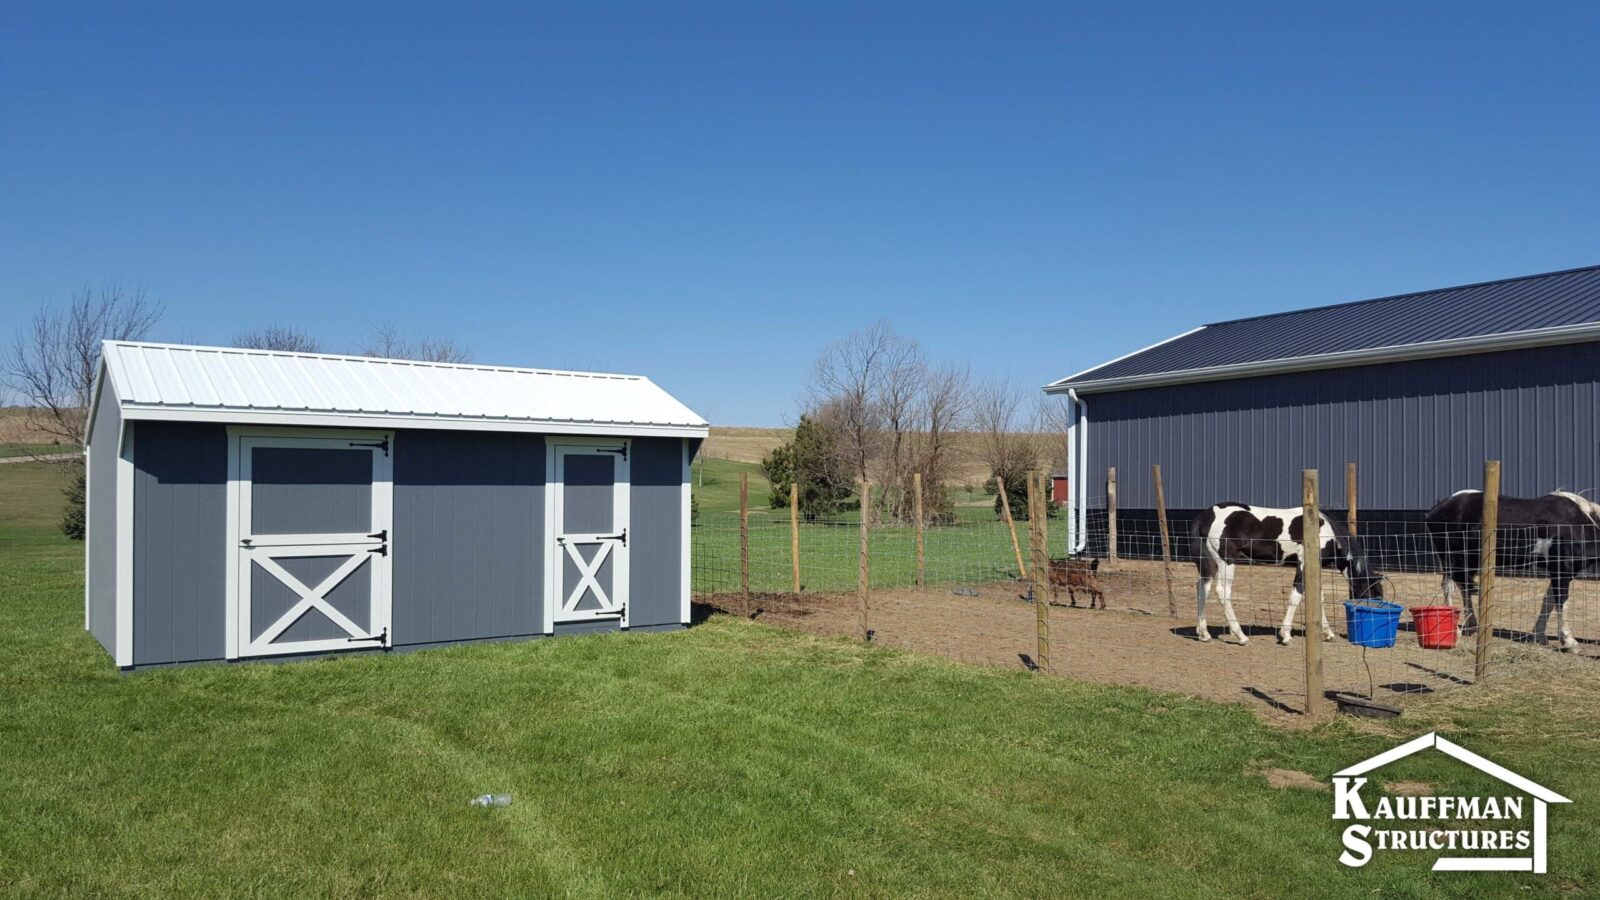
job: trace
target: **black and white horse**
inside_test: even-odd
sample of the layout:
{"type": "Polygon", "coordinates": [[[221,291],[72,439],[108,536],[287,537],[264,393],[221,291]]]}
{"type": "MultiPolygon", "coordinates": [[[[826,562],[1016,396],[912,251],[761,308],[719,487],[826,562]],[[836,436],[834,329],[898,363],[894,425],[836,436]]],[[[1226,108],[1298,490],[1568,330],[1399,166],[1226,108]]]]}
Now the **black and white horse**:
{"type": "MultiPolygon", "coordinates": [[[[1304,594],[1304,515],[1300,508],[1281,509],[1257,507],[1236,503],[1220,503],[1200,513],[1191,526],[1199,575],[1197,586],[1197,635],[1202,642],[1210,640],[1205,617],[1205,602],[1213,582],[1223,606],[1229,629],[1240,644],[1248,643],[1232,607],[1233,582],[1237,563],[1297,566],[1288,607],[1277,637],[1280,644],[1290,644],[1292,620],[1304,594]]],[[[1316,542],[1323,567],[1335,568],[1347,578],[1352,598],[1382,598],[1383,591],[1381,576],[1372,570],[1358,539],[1349,535],[1343,525],[1321,515],[1316,542]]],[[[1334,635],[1318,597],[1324,640],[1331,640],[1334,635]]]]}
{"type": "MultiPolygon", "coordinates": [[[[1549,577],[1549,585],[1532,631],[1532,640],[1545,644],[1550,612],[1556,612],[1560,646],[1569,649],[1577,645],[1565,621],[1565,606],[1571,581],[1583,570],[1600,559],[1600,505],[1572,492],[1557,491],[1535,498],[1500,496],[1499,504],[1496,563],[1497,570],[1526,570],[1549,577]]],[[[1425,516],[1433,547],[1442,571],[1442,587],[1448,601],[1452,585],[1462,593],[1465,631],[1474,631],[1477,624],[1473,601],[1481,554],[1482,491],[1465,489],[1454,494],[1434,506],[1425,516]]]]}

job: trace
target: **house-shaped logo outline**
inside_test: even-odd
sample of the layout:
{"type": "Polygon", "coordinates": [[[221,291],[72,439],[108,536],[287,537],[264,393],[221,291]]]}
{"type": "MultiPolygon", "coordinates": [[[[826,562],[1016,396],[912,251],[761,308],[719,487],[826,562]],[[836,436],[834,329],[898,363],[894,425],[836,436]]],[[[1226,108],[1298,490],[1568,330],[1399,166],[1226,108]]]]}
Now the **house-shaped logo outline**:
{"type": "Polygon", "coordinates": [[[1433,871],[1519,871],[1543,874],[1547,872],[1547,857],[1548,803],[1571,803],[1571,800],[1432,732],[1421,736],[1333,774],[1334,779],[1358,777],[1427,749],[1436,749],[1455,759],[1503,782],[1533,798],[1533,826],[1532,857],[1440,857],[1434,864],[1433,871]]]}

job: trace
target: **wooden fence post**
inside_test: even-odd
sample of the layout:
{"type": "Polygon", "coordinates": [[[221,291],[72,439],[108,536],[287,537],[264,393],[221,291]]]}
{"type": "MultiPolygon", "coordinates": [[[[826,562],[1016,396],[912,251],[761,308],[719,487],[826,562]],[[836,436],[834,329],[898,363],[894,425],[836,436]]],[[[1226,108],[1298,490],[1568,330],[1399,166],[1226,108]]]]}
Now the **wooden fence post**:
{"type": "Polygon", "coordinates": [[[1161,469],[1160,464],[1154,464],[1151,469],[1158,515],[1158,520],[1169,618],[1176,618],[1177,614],[1171,571],[1171,550],[1170,531],[1165,500],[1161,469]]]}
{"type": "MultiPolygon", "coordinates": [[[[1304,616],[1306,714],[1311,717],[1322,716],[1324,707],[1323,684],[1322,637],[1320,627],[1323,611],[1323,599],[1321,587],[1321,552],[1319,547],[1312,553],[1311,544],[1301,543],[1306,548],[1302,564],[1304,575],[1303,585],[1305,593],[1303,602],[1304,616]]],[[[1319,503],[1319,475],[1316,469],[1303,470],[1302,499],[1304,528],[1320,527],[1312,524],[1320,522],[1319,503]]]]}
{"type": "Polygon", "coordinates": [[[861,510],[858,585],[858,601],[862,636],[864,641],[870,641],[872,636],[869,628],[868,607],[870,576],[870,562],[869,517],[871,490],[871,483],[863,480],[860,485],[861,510]]]}
{"type": "Polygon", "coordinates": [[[1044,521],[1046,514],[1042,476],[1034,472],[1029,472],[1027,484],[1030,543],[1030,551],[1032,562],[1032,592],[1036,613],[1036,671],[1048,674],[1051,670],[1048,611],[1049,595],[1048,572],[1048,557],[1044,521]]]}
{"type": "MultiPolygon", "coordinates": [[[[1108,547],[1108,562],[1115,565],[1119,560],[1118,537],[1118,526],[1117,475],[1115,467],[1109,467],[1107,475],[1108,547]]],[[[1067,515],[1071,515],[1070,508],[1067,515]]]]}
{"type": "Polygon", "coordinates": [[[798,483],[791,480],[790,491],[790,507],[792,574],[792,592],[797,595],[801,592],[800,538],[799,525],[798,496],[798,483]]]}
{"type": "Polygon", "coordinates": [[[914,507],[915,526],[916,530],[915,539],[916,561],[915,584],[919,588],[925,586],[925,545],[924,522],[923,485],[921,473],[913,473],[914,507]]]}
{"type": "Polygon", "coordinates": [[[1355,536],[1357,532],[1357,465],[1353,462],[1348,462],[1346,468],[1347,531],[1351,536],[1355,536]]]}
{"type": "Polygon", "coordinates": [[[1009,503],[1005,481],[1000,475],[995,475],[996,486],[1001,502],[1004,519],[1009,531],[1017,566],[1019,580],[1027,580],[1028,576],[1026,568],[1024,564],[1013,517],[1009,503]]]}
{"type": "Polygon", "coordinates": [[[1493,633],[1492,608],[1496,563],[1498,511],[1501,476],[1501,461],[1488,459],[1485,463],[1478,585],[1478,601],[1476,609],[1475,680],[1482,682],[1487,678],[1489,667],[1489,643],[1493,633]]]}
{"type": "Polygon", "coordinates": [[[745,616],[749,615],[751,610],[749,515],[748,480],[748,472],[740,472],[739,506],[740,536],[740,582],[745,616]]]}

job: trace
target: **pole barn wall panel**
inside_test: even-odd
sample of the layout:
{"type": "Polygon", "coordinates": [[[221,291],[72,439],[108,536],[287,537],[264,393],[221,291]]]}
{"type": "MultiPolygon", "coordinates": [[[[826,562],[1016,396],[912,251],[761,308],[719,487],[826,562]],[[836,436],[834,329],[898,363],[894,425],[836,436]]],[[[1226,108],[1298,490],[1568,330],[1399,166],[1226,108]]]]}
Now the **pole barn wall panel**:
{"type": "Polygon", "coordinates": [[[225,604],[227,476],[227,433],[224,425],[203,423],[139,422],[134,452],[133,535],[134,666],[142,666],[222,659],[225,655],[225,604]]]}
{"type": "Polygon", "coordinates": [[[108,387],[101,390],[90,443],[93,447],[86,472],[88,495],[93,497],[86,522],[87,541],[86,556],[88,619],[89,630],[107,651],[116,655],[116,579],[117,528],[116,485],[119,445],[123,424],[113,391],[108,387]]]}
{"type": "Polygon", "coordinates": [[[1496,457],[1504,462],[1504,493],[1527,496],[1558,489],[1582,491],[1600,487],[1600,344],[1584,343],[1088,395],[1090,503],[1103,507],[1104,473],[1109,465],[1119,469],[1119,508],[1131,512],[1155,507],[1149,466],[1161,463],[1169,510],[1184,512],[1227,500],[1275,506],[1297,506],[1302,468],[1321,470],[1324,507],[1344,508],[1344,464],[1358,463],[1362,515],[1425,510],[1457,489],[1481,487],[1483,460],[1496,457]]]}
{"type": "Polygon", "coordinates": [[[631,554],[629,586],[629,628],[676,625],[681,622],[681,541],[688,539],[682,532],[683,439],[665,438],[639,438],[632,442],[630,506],[631,520],[629,542],[631,554]]]}
{"type": "Polygon", "coordinates": [[[502,433],[409,430],[397,433],[394,451],[393,617],[395,646],[528,636],[543,633],[543,575],[545,442],[540,435],[502,433]]]}

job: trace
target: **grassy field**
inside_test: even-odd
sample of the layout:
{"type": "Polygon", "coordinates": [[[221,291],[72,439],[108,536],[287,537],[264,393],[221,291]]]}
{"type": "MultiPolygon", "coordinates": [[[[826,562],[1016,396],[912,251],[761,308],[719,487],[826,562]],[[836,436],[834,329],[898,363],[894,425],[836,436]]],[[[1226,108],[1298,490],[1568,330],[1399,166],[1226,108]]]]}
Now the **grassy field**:
{"type": "MultiPolygon", "coordinates": [[[[700,516],[694,531],[694,591],[701,593],[735,590],[739,585],[738,481],[741,472],[749,474],[751,536],[752,588],[758,591],[788,591],[791,586],[789,511],[769,507],[769,484],[756,464],[704,457],[694,464],[695,495],[699,500],[700,516]]],[[[1015,556],[1006,527],[994,517],[992,496],[979,492],[956,491],[953,496],[958,524],[927,529],[925,540],[928,578],[939,583],[989,581],[1016,574],[1015,556]]],[[[852,590],[856,585],[859,554],[859,509],[842,509],[826,524],[801,524],[802,583],[809,590],[852,590]]],[[[915,531],[907,527],[874,528],[871,536],[872,584],[882,587],[911,585],[915,575],[915,531]]],[[[1026,524],[1018,524],[1018,535],[1024,546],[1027,538],[1026,524]]]]}
{"type": "MultiPolygon", "coordinates": [[[[1532,681],[1516,692],[1455,691],[1392,729],[1338,722],[1303,731],[1272,729],[1241,708],[950,663],[718,617],[676,635],[598,636],[284,665],[205,666],[121,676],[82,628],[81,548],[55,533],[56,482],[37,463],[0,467],[0,797],[0,893],[7,896],[912,895],[1047,896],[1558,896],[1600,891],[1599,685],[1593,677],[1532,681]],[[1381,855],[1364,870],[1344,869],[1326,791],[1268,786],[1274,768],[1324,780],[1333,771],[1434,726],[1578,801],[1552,811],[1551,876],[1433,873],[1412,854],[1381,855]],[[476,811],[466,800],[487,790],[512,793],[510,808],[476,811]]],[[[1385,776],[1461,791],[1494,791],[1493,784],[1434,753],[1385,769],[1385,776]]]]}

